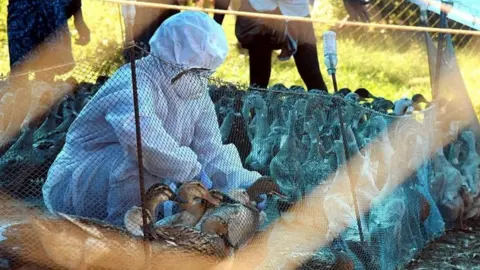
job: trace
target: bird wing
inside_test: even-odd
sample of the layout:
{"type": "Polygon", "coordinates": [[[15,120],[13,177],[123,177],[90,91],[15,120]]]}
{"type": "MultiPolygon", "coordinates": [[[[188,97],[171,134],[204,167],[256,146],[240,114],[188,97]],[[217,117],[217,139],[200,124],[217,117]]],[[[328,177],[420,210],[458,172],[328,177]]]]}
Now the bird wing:
{"type": "Polygon", "coordinates": [[[233,205],[228,205],[224,207],[218,209],[218,212],[213,214],[222,215],[228,222],[228,237],[230,242],[235,248],[239,248],[243,246],[255,233],[258,228],[260,221],[259,212],[251,208],[241,204],[237,204],[233,205]]]}

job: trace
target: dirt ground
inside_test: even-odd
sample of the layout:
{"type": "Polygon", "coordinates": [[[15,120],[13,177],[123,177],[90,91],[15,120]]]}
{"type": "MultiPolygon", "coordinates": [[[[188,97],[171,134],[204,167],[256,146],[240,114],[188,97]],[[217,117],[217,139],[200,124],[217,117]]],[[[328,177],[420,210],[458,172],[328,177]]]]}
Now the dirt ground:
{"type": "Polygon", "coordinates": [[[404,269],[476,269],[480,269],[480,220],[467,223],[472,228],[472,232],[452,231],[448,232],[444,235],[431,243],[422,250],[413,261],[409,263],[404,269]]]}

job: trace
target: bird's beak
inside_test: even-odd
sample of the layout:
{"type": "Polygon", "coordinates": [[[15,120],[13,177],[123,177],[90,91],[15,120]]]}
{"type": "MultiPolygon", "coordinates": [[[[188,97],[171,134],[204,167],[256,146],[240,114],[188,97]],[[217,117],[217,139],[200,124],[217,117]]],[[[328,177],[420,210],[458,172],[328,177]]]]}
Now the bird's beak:
{"type": "Polygon", "coordinates": [[[215,198],[208,192],[207,192],[202,196],[202,200],[203,199],[207,201],[215,206],[217,206],[222,202],[219,199],[215,198]]]}
{"type": "Polygon", "coordinates": [[[269,195],[275,195],[283,199],[286,199],[287,197],[287,196],[279,192],[275,191],[272,191],[267,194],[269,195]]]}

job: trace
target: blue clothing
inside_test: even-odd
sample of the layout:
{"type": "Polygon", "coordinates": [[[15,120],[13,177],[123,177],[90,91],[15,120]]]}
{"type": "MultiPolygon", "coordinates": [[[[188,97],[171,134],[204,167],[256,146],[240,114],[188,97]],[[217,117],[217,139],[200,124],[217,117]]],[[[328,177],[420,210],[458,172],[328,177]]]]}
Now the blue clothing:
{"type": "Polygon", "coordinates": [[[74,60],[72,55],[71,38],[67,23],[68,17],[67,13],[66,0],[10,0],[8,5],[7,28],[10,62],[11,69],[17,68],[20,64],[29,63],[25,68],[28,70],[36,70],[59,66],[55,71],[58,74],[66,73],[72,69],[74,60]]]}
{"type": "MultiPolygon", "coordinates": [[[[193,180],[203,170],[212,182],[212,186],[226,192],[235,188],[249,186],[262,175],[243,168],[237,149],[232,145],[223,145],[214,106],[207,92],[207,79],[192,73],[183,73],[179,67],[214,70],[224,62],[228,49],[228,43],[220,25],[203,12],[183,12],[168,19],[157,31],[151,41],[152,54],[137,61],[136,67],[145,186],[146,190],[155,183],[182,183],[193,180]]],[[[124,214],[133,206],[140,206],[140,200],[135,121],[132,90],[132,79],[130,65],[124,65],[110,78],[80,113],[69,129],[64,147],[51,167],[42,191],[48,211],[58,211],[100,219],[118,225],[123,225],[124,214]]]]}

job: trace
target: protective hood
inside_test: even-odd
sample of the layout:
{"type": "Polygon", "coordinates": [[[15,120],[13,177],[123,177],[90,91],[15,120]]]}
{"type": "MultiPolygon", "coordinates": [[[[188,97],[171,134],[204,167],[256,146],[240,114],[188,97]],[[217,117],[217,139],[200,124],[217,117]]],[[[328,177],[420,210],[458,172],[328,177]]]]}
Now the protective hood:
{"type": "Polygon", "coordinates": [[[181,65],[184,69],[199,68],[214,70],[218,68],[224,61],[228,53],[228,45],[226,36],[221,26],[217,23],[204,12],[189,11],[185,11],[171,17],[162,23],[149,42],[151,49],[151,54],[171,63],[181,65]]]}

